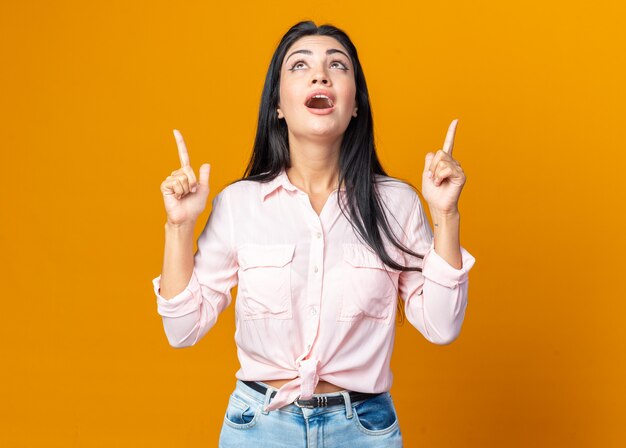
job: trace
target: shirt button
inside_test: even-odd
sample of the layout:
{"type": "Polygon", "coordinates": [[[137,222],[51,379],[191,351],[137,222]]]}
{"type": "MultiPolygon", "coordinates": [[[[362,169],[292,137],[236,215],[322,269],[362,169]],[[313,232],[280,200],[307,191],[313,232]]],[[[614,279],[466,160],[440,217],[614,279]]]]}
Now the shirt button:
{"type": "Polygon", "coordinates": [[[308,344],[307,346],[307,350],[310,350],[311,348],[311,344],[308,344]]]}
{"type": "Polygon", "coordinates": [[[310,312],[311,315],[314,316],[317,314],[317,311],[315,307],[311,307],[309,312],[310,312]]]}
{"type": "Polygon", "coordinates": [[[322,235],[321,232],[317,232],[317,234],[316,235],[318,239],[321,238],[322,235]]]}
{"type": "Polygon", "coordinates": [[[318,268],[316,265],[314,268],[314,272],[317,273],[318,272],[318,268]]]}

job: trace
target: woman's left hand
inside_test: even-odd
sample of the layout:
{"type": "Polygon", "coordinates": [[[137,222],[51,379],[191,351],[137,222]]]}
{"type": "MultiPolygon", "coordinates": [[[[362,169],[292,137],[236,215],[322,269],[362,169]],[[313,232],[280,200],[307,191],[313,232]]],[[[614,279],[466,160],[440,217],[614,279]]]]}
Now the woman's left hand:
{"type": "Polygon", "coordinates": [[[463,170],[458,162],[452,158],[452,153],[457,123],[459,119],[454,119],[450,125],[446,137],[443,148],[434,153],[430,152],[426,154],[425,167],[423,172],[422,185],[422,193],[430,208],[431,212],[435,211],[442,214],[457,213],[460,194],[466,180],[463,170]],[[433,176],[429,176],[429,170],[433,176]]]}

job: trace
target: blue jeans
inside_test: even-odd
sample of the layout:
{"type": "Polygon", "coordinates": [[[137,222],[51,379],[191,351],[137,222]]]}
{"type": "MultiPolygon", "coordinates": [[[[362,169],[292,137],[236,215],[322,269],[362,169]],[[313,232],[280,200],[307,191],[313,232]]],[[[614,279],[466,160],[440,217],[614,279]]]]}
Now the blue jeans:
{"type": "Polygon", "coordinates": [[[230,397],[220,435],[219,447],[224,448],[248,446],[271,448],[357,447],[362,448],[403,447],[399,423],[391,395],[387,392],[357,403],[351,403],[347,391],[313,395],[326,396],[343,395],[346,402],[342,404],[308,409],[291,404],[272,411],[264,412],[265,403],[270,403],[270,393],[276,389],[260,382],[269,389],[265,395],[237,380],[236,387],[230,397]]]}

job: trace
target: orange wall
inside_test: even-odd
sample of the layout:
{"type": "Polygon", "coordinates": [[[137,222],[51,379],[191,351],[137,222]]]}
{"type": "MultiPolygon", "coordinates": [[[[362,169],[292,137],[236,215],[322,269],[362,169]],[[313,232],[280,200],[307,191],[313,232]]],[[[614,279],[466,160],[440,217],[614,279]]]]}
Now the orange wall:
{"type": "Polygon", "coordinates": [[[221,317],[216,327],[193,349],[176,350],[168,346],[150,285],[162,265],[164,211],[158,185],[179,164],[172,129],[182,130],[196,171],[202,162],[211,162],[211,197],[243,172],[252,145],[261,90],[269,60],[282,34],[295,22],[308,18],[344,28],[356,43],[370,88],[379,153],[389,173],[419,185],[425,152],[440,149],[450,120],[459,117],[454,154],[469,178],[461,197],[461,243],[478,259],[471,276],[469,304],[461,337],[448,347],[430,344],[407,322],[398,328],[393,364],[395,383],[392,389],[407,447],[626,447],[623,425],[626,394],[624,252],[624,101],[624,3],[616,1],[436,2],[384,2],[380,5],[322,0],[315,2],[198,2],[4,2],[0,8],[1,151],[0,226],[2,305],[0,316],[0,447],[171,447],[215,446],[237,365],[234,342],[233,305],[221,317]]]}

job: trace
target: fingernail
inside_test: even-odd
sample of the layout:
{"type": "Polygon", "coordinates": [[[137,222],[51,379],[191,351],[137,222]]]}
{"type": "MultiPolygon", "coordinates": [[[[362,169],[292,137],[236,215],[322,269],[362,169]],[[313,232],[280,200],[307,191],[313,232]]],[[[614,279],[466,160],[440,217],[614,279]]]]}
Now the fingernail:
{"type": "Polygon", "coordinates": [[[427,172],[428,179],[429,178],[433,177],[432,176],[432,173],[429,169],[427,172]]]}
{"type": "Polygon", "coordinates": [[[197,189],[195,186],[190,190],[194,193],[195,193],[197,189]]]}

